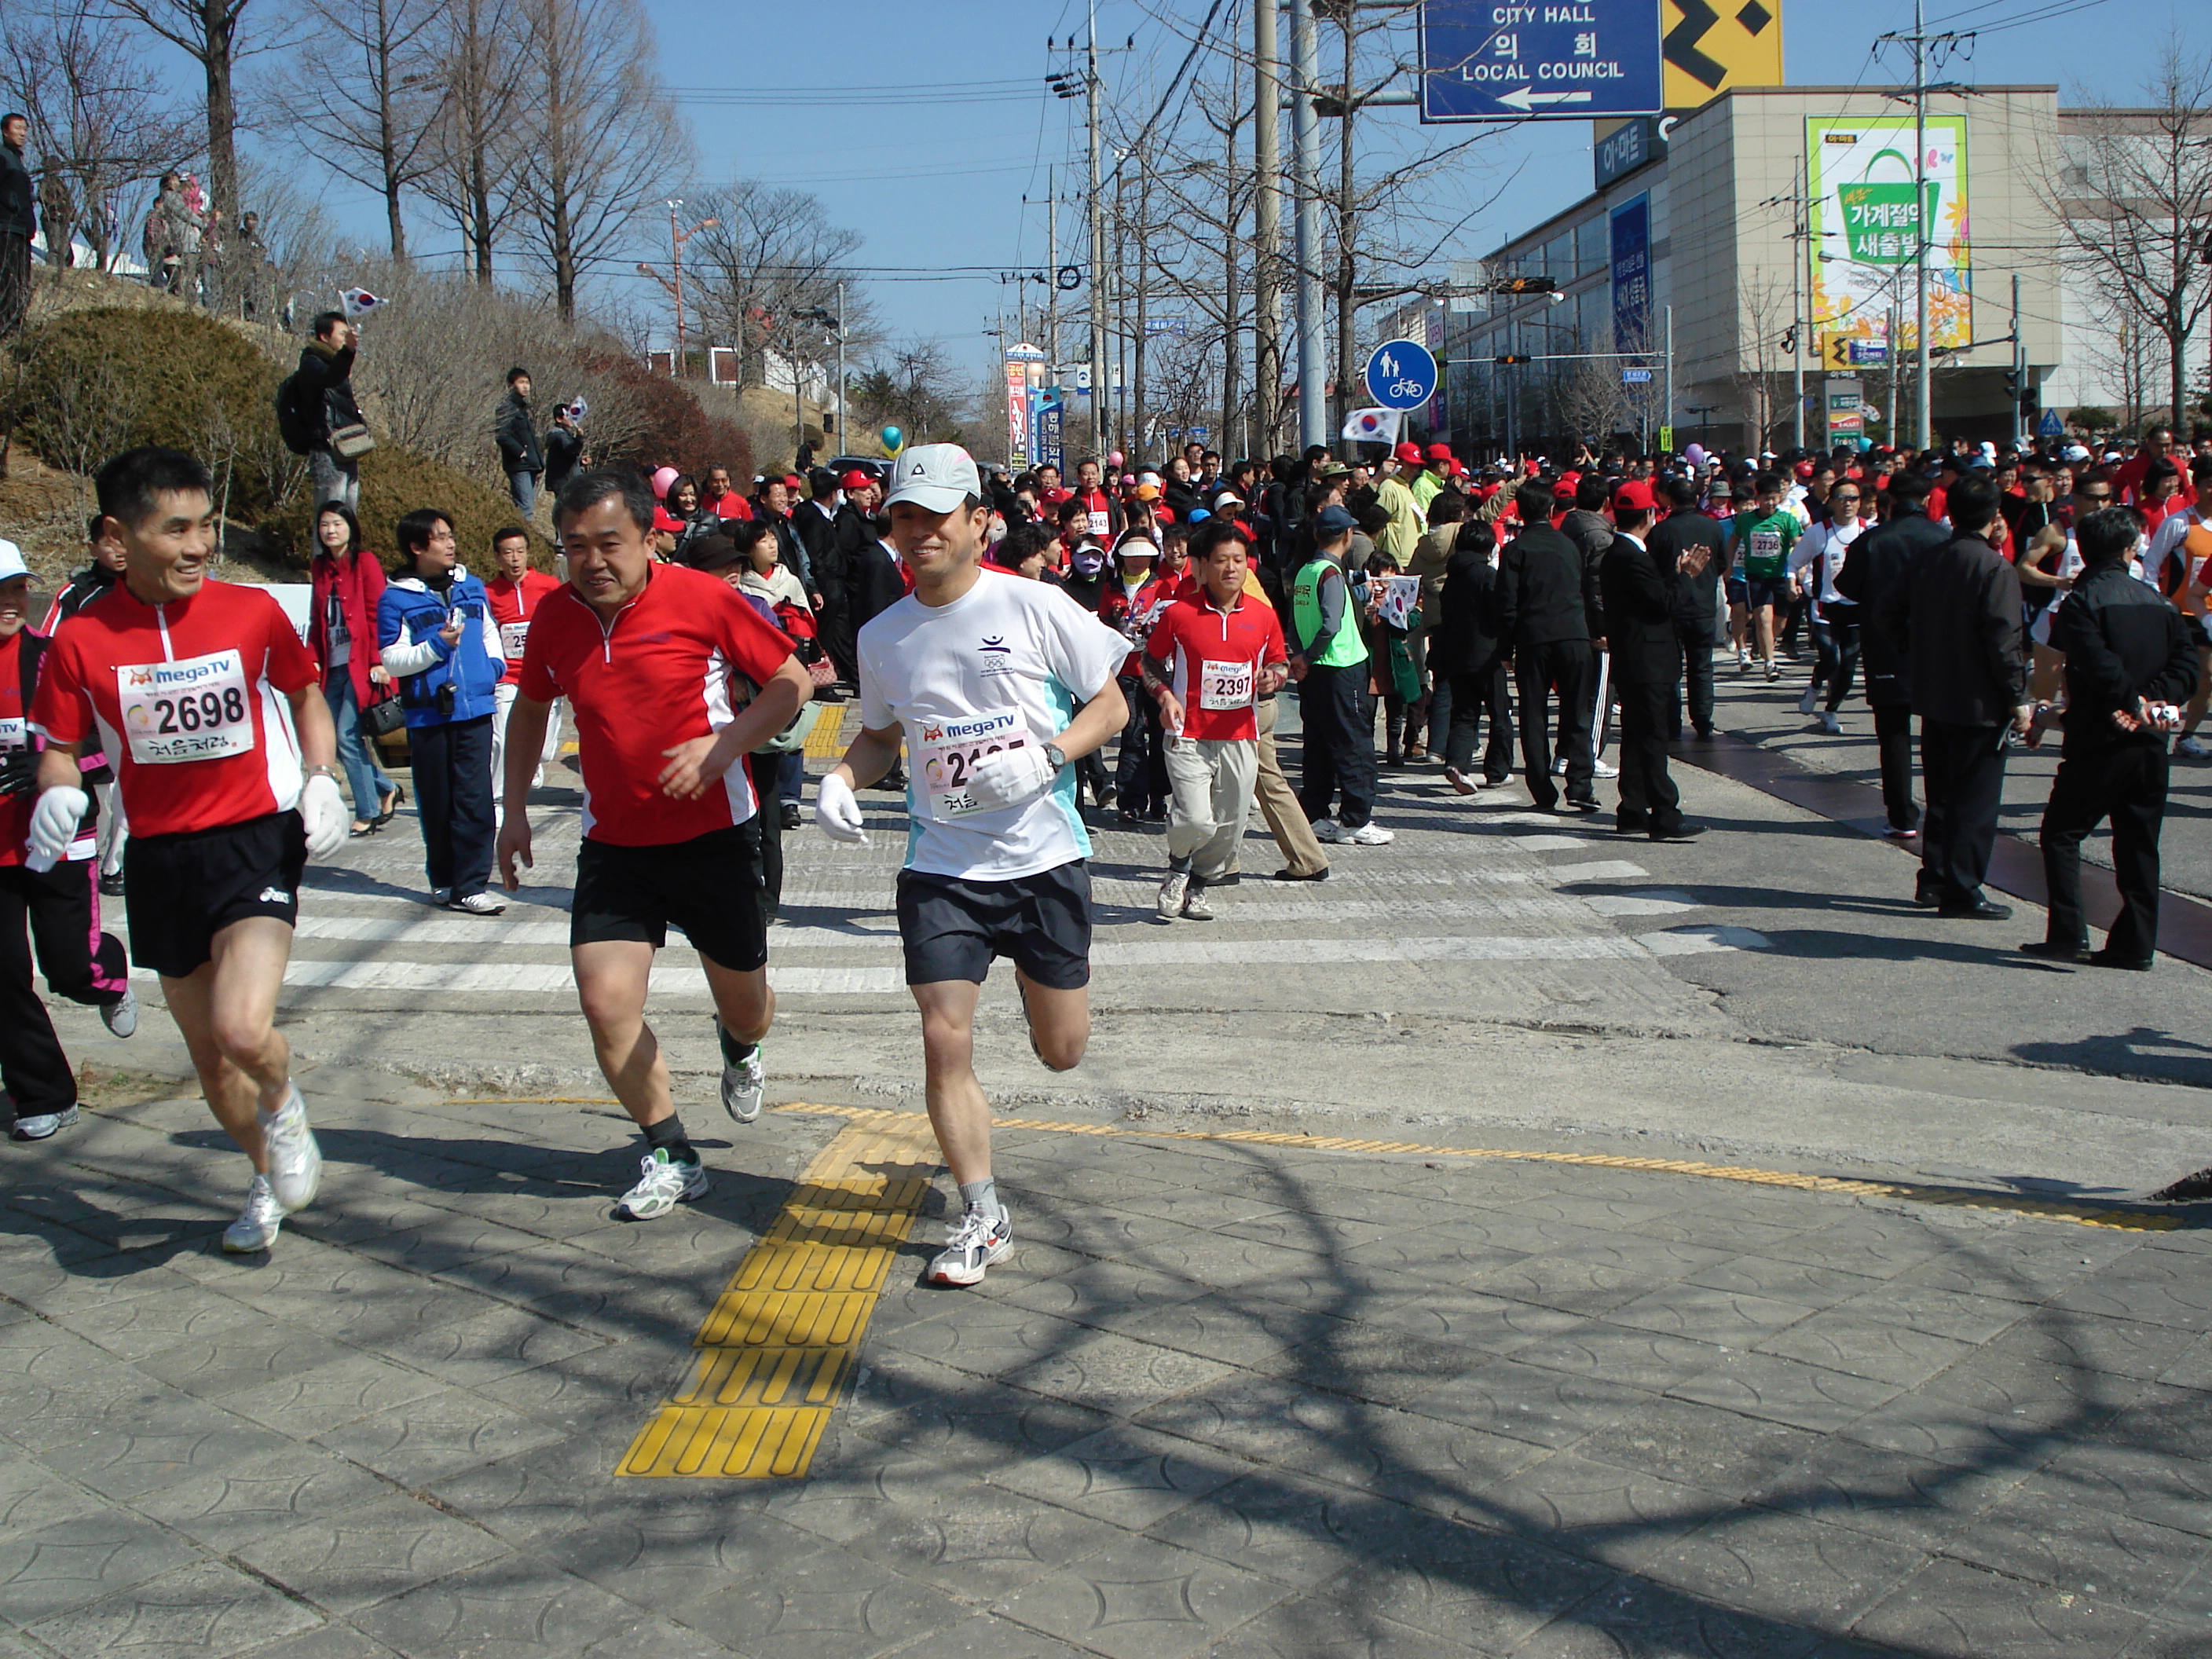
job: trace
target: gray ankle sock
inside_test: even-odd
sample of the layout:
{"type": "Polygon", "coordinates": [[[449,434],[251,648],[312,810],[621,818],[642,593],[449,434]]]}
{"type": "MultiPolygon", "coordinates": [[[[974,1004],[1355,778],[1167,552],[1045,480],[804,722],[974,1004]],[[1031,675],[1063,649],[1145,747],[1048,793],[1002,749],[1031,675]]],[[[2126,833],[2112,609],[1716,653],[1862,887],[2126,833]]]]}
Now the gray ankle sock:
{"type": "Polygon", "coordinates": [[[1003,1212],[1003,1207],[996,1195],[994,1178],[987,1178],[978,1182],[960,1184],[959,1190],[965,1209],[969,1212],[980,1211],[994,1218],[1003,1212]]]}

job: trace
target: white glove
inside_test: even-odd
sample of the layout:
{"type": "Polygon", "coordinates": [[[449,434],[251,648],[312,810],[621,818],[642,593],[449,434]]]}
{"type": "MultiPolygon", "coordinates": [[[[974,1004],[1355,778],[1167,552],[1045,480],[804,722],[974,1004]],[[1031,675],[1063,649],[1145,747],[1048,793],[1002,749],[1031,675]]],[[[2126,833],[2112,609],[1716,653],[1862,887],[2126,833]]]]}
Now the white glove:
{"type": "Polygon", "coordinates": [[[974,764],[967,781],[967,793],[980,811],[999,810],[1025,803],[1044,792],[1052,783],[1055,772],[1041,745],[1025,745],[985,755],[974,764]]]}
{"type": "Polygon", "coordinates": [[[331,858],[343,848],[349,837],[349,818],[336,781],[328,775],[319,774],[307,777],[300,796],[299,807],[305,831],[306,848],[308,858],[319,861],[331,858]]]}
{"type": "Polygon", "coordinates": [[[865,847],[868,842],[859,804],[852,788],[834,773],[823,776],[818,787],[815,820],[817,829],[835,841],[865,847]]]}
{"type": "Polygon", "coordinates": [[[89,805],[86,791],[70,785],[47,787],[40,794],[34,807],[27,836],[28,854],[25,867],[35,873],[49,871],[66,854],[89,805]]]}

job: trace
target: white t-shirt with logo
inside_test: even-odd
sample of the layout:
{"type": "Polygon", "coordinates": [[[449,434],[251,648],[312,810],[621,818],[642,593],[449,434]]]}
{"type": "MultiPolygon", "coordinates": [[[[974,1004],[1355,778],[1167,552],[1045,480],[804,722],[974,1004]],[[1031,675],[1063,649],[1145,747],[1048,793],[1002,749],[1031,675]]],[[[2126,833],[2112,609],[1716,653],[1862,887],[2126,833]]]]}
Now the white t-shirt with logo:
{"type": "Polygon", "coordinates": [[[909,834],[905,867],[924,872],[984,881],[1012,880],[1089,857],[1091,845],[1075,805],[1077,777],[1066,768],[1042,795],[1015,807],[982,811],[973,807],[963,787],[975,761],[995,750],[1048,743],[1066,727],[1075,711],[1109,684],[1129,648],[1127,641],[1053,586],[984,569],[969,592],[946,606],[929,607],[910,594],[866,623],[858,638],[862,723],[872,731],[901,725],[908,750],[909,834]]]}

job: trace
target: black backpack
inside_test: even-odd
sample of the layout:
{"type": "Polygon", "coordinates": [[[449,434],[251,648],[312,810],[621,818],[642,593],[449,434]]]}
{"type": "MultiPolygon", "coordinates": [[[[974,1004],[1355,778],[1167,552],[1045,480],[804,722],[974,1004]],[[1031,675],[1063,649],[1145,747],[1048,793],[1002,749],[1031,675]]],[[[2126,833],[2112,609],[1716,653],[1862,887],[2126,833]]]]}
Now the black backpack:
{"type": "Polygon", "coordinates": [[[307,455],[316,449],[320,441],[319,423],[314,418],[296,371],[281,381],[275,393],[274,410],[280,439],[289,452],[296,455],[307,455]]]}

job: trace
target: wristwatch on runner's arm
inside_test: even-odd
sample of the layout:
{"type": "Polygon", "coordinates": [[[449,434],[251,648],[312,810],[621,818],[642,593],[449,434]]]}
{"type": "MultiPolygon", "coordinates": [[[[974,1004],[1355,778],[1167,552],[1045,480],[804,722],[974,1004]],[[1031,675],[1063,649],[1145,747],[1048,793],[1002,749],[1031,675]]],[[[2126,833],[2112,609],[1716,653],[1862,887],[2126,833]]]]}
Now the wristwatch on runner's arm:
{"type": "Polygon", "coordinates": [[[1068,758],[1061,749],[1055,744],[1047,744],[1043,749],[1043,753],[1055,775],[1066,767],[1068,763],[1068,758]]]}

